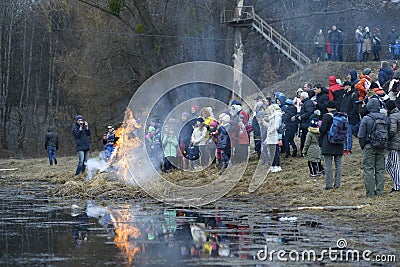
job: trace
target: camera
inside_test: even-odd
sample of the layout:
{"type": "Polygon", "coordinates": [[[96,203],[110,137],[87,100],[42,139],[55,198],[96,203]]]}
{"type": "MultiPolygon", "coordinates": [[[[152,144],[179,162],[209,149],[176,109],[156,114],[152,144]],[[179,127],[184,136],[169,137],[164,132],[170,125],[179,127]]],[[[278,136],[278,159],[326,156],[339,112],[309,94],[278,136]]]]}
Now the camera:
{"type": "Polygon", "coordinates": [[[356,105],[365,104],[368,102],[368,97],[363,98],[365,99],[355,101],[355,103],[356,105]]]}

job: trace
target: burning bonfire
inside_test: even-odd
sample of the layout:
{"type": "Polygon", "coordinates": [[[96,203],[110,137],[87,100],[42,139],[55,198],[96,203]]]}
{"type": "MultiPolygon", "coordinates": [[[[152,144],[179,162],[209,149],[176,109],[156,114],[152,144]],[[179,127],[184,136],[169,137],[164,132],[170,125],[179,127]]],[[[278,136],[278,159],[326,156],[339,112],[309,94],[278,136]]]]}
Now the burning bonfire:
{"type": "Polygon", "coordinates": [[[140,162],[138,159],[134,159],[135,151],[138,150],[141,144],[141,141],[138,135],[138,131],[141,127],[135,118],[132,111],[128,108],[125,112],[125,117],[124,121],[118,129],[116,130],[115,135],[116,139],[115,148],[109,160],[106,168],[113,166],[117,171],[117,172],[124,181],[131,183],[133,182],[133,177],[131,172],[130,174],[130,167],[132,168],[131,164],[135,164],[134,168],[137,175],[140,170],[140,162]]]}

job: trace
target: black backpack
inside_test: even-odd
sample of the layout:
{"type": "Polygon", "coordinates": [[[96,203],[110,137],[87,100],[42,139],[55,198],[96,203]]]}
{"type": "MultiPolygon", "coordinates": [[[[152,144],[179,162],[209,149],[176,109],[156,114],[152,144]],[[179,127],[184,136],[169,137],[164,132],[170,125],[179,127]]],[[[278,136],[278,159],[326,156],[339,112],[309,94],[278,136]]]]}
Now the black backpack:
{"type": "Polygon", "coordinates": [[[387,143],[389,138],[388,127],[385,119],[379,118],[377,118],[371,114],[366,115],[370,117],[374,120],[374,125],[370,134],[369,135],[370,143],[373,148],[382,149],[386,148],[387,147],[387,143]]]}

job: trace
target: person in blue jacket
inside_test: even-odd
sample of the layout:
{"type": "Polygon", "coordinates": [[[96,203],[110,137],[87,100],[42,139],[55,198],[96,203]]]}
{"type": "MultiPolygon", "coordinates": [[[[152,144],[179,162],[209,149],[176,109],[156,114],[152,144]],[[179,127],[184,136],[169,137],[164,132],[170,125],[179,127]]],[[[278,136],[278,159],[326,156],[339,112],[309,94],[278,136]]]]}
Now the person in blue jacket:
{"type": "Polygon", "coordinates": [[[79,175],[79,173],[84,173],[89,155],[90,145],[90,141],[89,137],[91,134],[87,121],[84,121],[84,119],[82,115],[77,115],[75,118],[75,123],[72,129],[73,134],[77,152],[78,152],[79,159],[75,175],[79,175]]]}

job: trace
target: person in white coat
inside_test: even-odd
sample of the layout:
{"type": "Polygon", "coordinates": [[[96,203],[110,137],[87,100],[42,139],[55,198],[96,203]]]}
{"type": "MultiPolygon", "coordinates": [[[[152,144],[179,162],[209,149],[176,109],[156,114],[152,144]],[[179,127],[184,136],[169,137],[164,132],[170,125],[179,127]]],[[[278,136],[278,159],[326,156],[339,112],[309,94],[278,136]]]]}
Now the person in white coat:
{"type": "Polygon", "coordinates": [[[267,136],[264,142],[267,148],[269,156],[273,160],[270,169],[271,172],[277,172],[282,171],[280,164],[280,158],[279,139],[278,130],[282,122],[282,114],[281,109],[278,104],[273,104],[268,107],[270,111],[269,117],[267,121],[267,136]]]}

